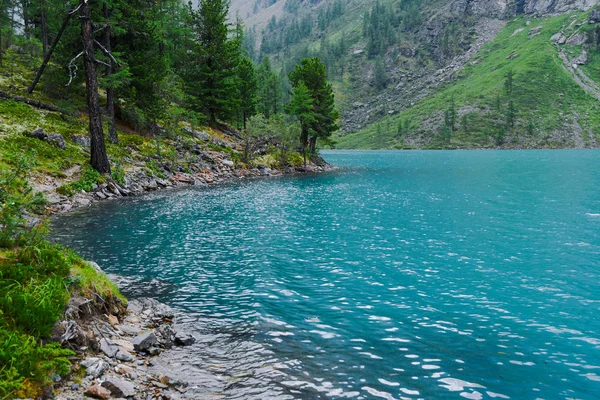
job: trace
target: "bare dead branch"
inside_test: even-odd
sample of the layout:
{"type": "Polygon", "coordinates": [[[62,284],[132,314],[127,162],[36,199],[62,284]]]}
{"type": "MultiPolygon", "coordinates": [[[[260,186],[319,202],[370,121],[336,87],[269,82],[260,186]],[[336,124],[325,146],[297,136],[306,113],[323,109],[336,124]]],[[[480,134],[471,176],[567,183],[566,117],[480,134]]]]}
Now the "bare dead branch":
{"type": "Polygon", "coordinates": [[[112,62],[118,66],[120,66],[120,65],[114,57],[111,52],[108,51],[101,43],[96,40],[94,40],[94,43],[101,49],[104,54],[110,58],[112,62]]]}
{"type": "Polygon", "coordinates": [[[77,59],[84,55],[84,52],[82,51],[70,61],[68,65],[69,73],[69,81],[66,86],[70,86],[72,82],[72,81],[76,76],[78,68],[76,64],[75,63],[77,59]]]}

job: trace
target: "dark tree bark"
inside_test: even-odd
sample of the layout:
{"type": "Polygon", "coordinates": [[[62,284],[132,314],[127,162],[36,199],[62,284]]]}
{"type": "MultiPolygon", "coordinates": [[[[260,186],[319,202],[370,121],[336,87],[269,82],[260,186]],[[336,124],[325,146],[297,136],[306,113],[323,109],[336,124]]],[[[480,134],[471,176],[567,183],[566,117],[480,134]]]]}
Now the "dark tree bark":
{"type": "Polygon", "coordinates": [[[102,121],[102,115],[99,100],[97,74],[95,62],[95,55],[93,29],[88,2],[84,0],[80,9],[80,18],[82,22],[82,28],[81,32],[86,83],[88,112],[89,116],[89,126],[91,142],[91,166],[100,173],[111,173],[110,166],[106,151],[102,121]]]}
{"type": "Polygon", "coordinates": [[[67,14],[63,20],[62,24],[49,50],[45,55],[43,62],[38,71],[34,80],[28,88],[27,93],[32,94],[45,70],[50,59],[67,26],[72,16],[73,12],[72,11],[67,14]]]}
{"type": "Polygon", "coordinates": [[[4,66],[3,65],[3,40],[2,29],[0,29],[0,67],[4,66]]]}
{"type": "Polygon", "coordinates": [[[49,45],[47,25],[47,16],[45,4],[45,0],[41,0],[40,2],[40,6],[41,30],[42,36],[43,52],[44,56],[47,54],[49,45]]]}
{"type": "MultiPolygon", "coordinates": [[[[108,138],[112,144],[118,144],[118,138],[116,126],[114,103],[114,87],[108,87],[106,92],[107,94],[107,114],[109,118],[109,127],[108,138]]],[[[104,15],[107,25],[104,32],[104,46],[107,51],[111,53],[111,31],[109,17],[110,19],[110,12],[106,3],[103,6],[104,15]]],[[[108,59],[109,66],[107,68],[107,75],[112,75],[113,71],[112,60],[108,59]]]]}
{"type": "Polygon", "coordinates": [[[317,138],[316,136],[312,136],[310,139],[309,147],[309,151],[311,155],[311,156],[315,154],[316,154],[316,150],[317,138]]]}

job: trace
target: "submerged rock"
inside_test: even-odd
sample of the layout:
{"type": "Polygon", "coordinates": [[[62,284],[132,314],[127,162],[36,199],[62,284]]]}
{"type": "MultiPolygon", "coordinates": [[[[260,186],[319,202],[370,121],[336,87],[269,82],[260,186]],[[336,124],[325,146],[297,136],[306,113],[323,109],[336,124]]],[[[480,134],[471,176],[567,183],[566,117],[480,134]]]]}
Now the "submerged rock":
{"type": "Polygon", "coordinates": [[[195,343],[195,338],[191,335],[185,332],[179,331],[177,331],[175,335],[175,344],[179,346],[189,346],[195,343]]]}

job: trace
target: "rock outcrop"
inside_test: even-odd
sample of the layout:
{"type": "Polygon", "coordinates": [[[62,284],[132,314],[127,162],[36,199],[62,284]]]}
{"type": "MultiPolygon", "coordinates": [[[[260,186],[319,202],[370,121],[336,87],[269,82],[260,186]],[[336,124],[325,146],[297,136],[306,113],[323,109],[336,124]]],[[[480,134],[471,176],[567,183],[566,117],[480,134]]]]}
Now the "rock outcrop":
{"type": "Polygon", "coordinates": [[[460,15],[472,15],[493,18],[498,18],[502,19],[511,18],[521,13],[538,16],[564,13],[573,10],[588,10],[598,3],[594,0],[522,0],[518,1],[506,0],[457,0],[451,3],[451,11],[460,15]]]}

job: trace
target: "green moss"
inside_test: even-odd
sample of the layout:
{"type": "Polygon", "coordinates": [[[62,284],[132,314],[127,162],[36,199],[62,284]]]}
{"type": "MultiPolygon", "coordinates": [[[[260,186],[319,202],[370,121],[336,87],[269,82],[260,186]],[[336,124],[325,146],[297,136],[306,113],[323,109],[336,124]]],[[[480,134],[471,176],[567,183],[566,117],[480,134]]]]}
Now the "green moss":
{"type": "Polygon", "coordinates": [[[80,178],[76,181],[59,187],[56,191],[61,194],[68,196],[72,196],[82,191],[88,192],[92,192],[94,190],[94,186],[100,184],[104,183],[104,177],[95,170],[88,164],[85,164],[82,170],[80,178]]]}

